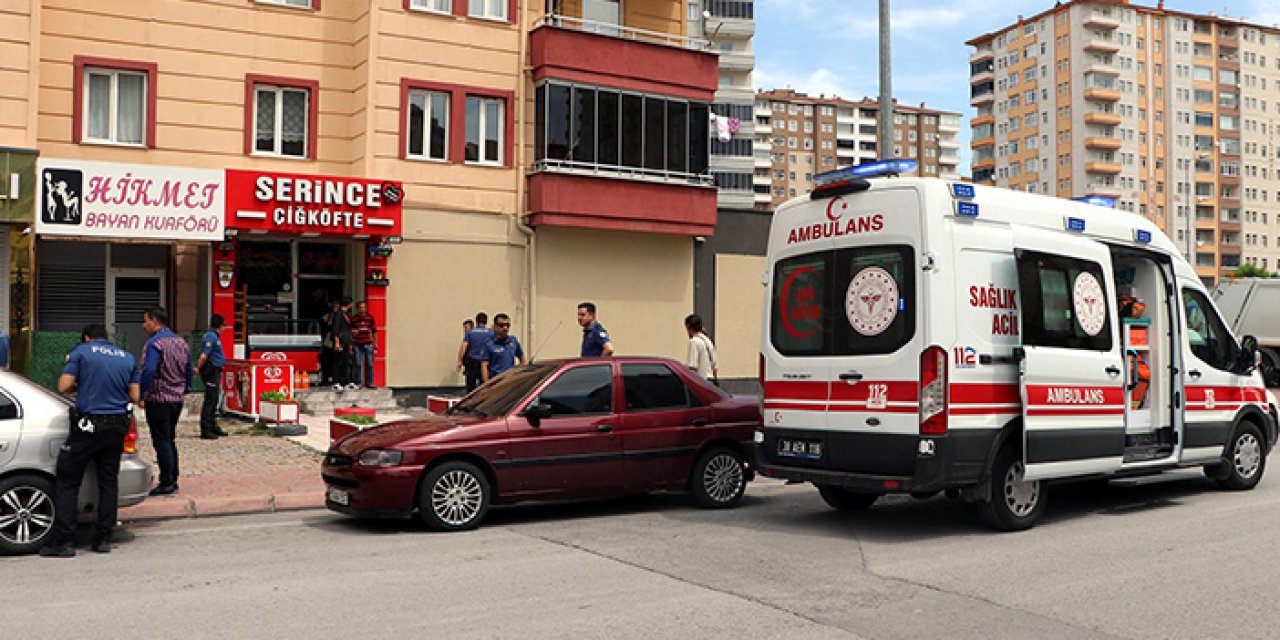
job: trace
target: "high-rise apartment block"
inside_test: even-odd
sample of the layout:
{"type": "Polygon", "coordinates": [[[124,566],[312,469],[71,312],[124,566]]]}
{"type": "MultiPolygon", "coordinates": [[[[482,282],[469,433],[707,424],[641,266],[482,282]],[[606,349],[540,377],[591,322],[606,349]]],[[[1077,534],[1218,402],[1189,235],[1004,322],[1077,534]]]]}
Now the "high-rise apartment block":
{"type": "Polygon", "coordinates": [[[959,144],[956,139],[962,115],[958,113],[894,104],[893,153],[880,153],[877,139],[879,107],[877,102],[868,100],[856,102],[821,95],[813,97],[787,88],[756,93],[756,136],[755,187],[757,208],[769,208],[812,190],[812,175],[840,167],[860,164],[887,157],[908,158],[919,161],[918,175],[930,177],[958,178],[959,144]]]}
{"type": "Polygon", "coordinates": [[[688,21],[690,36],[708,40],[710,50],[718,54],[719,67],[718,84],[712,109],[717,133],[710,142],[710,171],[718,191],[717,203],[720,209],[752,210],[754,203],[752,188],[754,126],[753,121],[754,87],[753,83],[754,57],[752,42],[755,33],[754,0],[688,0],[688,21]]]}
{"type": "Polygon", "coordinates": [[[971,105],[977,110],[971,123],[974,181],[1063,197],[1102,195],[1115,198],[1117,209],[1142,215],[1161,225],[1194,265],[1203,281],[1211,283],[1247,262],[1273,271],[1280,268],[1280,77],[1280,30],[1218,15],[1180,12],[1160,3],[1153,7],[1131,4],[1125,0],[1075,0],[970,40],[971,105]]]}

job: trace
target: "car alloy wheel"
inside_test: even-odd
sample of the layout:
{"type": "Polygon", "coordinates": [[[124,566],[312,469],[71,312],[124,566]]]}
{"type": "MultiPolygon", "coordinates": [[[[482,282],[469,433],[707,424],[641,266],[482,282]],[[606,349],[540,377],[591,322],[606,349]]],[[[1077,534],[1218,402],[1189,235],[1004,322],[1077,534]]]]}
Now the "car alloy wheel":
{"type": "Polygon", "coordinates": [[[36,546],[47,537],[53,526],[55,511],[52,497],[44,486],[36,482],[19,482],[9,484],[0,495],[0,541],[6,549],[18,550],[36,546]]]}
{"type": "Polygon", "coordinates": [[[465,526],[479,515],[483,502],[483,490],[478,479],[472,474],[459,468],[444,473],[432,487],[431,507],[436,516],[445,523],[453,527],[465,526]]]}
{"type": "Polygon", "coordinates": [[[726,452],[716,454],[710,458],[704,468],[702,479],[703,486],[707,495],[716,502],[721,503],[732,501],[738,494],[744,481],[744,472],[742,464],[736,457],[726,452]]]}

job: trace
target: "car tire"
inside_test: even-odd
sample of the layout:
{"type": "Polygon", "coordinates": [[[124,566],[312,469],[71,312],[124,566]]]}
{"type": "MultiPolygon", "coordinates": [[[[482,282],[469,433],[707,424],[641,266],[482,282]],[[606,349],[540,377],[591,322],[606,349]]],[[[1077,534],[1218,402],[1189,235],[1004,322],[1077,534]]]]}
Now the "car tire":
{"type": "Polygon", "coordinates": [[[0,480],[0,555],[17,555],[34,553],[49,540],[52,534],[55,513],[54,500],[54,481],[43,476],[31,474],[19,474],[0,480]]]}
{"type": "Polygon", "coordinates": [[[1265,441],[1258,427],[1251,422],[1242,422],[1230,440],[1224,453],[1225,461],[1219,465],[1213,465],[1215,472],[1214,479],[1220,487],[1230,490],[1251,490],[1259,483],[1265,470],[1266,459],[1265,450],[1265,441]]]}
{"type": "Polygon", "coordinates": [[[879,498],[880,494],[861,493],[830,485],[819,485],[818,490],[821,497],[832,508],[843,511],[867,511],[879,498]]]}
{"type": "Polygon", "coordinates": [[[1038,480],[1030,482],[1023,480],[1024,465],[1016,447],[1005,446],[1001,449],[992,466],[990,475],[991,491],[990,499],[976,503],[976,508],[983,522],[994,529],[1002,531],[1015,531],[1028,529],[1036,524],[1046,509],[1047,487],[1045,483],[1038,480]]]}
{"type": "Polygon", "coordinates": [[[491,502],[491,486],[486,475],[473,464],[461,461],[449,461],[432,468],[424,476],[419,490],[418,507],[419,516],[426,526],[435,531],[457,531],[473,529],[485,518],[491,502]]]}
{"type": "Polygon", "coordinates": [[[715,447],[703,453],[695,463],[690,480],[690,489],[694,502],[699,506],[705,508],[729,508],[734,506],[742,499],[747,483],[747,472],[745,460],[739,452],[729,447],[715,447]]]}

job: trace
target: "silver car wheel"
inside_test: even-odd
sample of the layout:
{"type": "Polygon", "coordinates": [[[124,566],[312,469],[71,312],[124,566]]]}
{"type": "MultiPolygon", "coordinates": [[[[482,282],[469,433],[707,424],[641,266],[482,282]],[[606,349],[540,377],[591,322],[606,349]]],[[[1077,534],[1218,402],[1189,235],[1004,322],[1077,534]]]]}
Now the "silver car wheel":
{"type": "Polygon", "coordinates": [[[452,470],[441,476],[432,487],[431,506],[436,516],[442,521],[451,526],[463,526],[478,516],[483,500],[483,489],[478,479],[472,474],[462,470],[452,470]]]}
{"type": "Polygon", "coordinates": [[[1010,466],[1004,481],[1004,498],[1011,513],[1018,517],[1026,516],[1034,511],[1039,501],[1040,493],[1040,481],[1027,481],[1023,479],[1023,464],[1019,462],[1010,466]]]}
{"type": "Polygon", "coordinates": [[[12,544],[26,545],[45,537],[52,528],[54,520],[54,505],[50,496],[38,487],[26,485],[20,485],[11,488],[0,497],[0,537],[12,544]]]}
{"type": "Polygon", "coordinates": [[[1256,437],[1251,433],[1245,432],[1236,440],[1232,458],[1237,474],[1244,479],[1252,478],[1258,471],[1262,459],[1261,446],[1256,437]]]}
{"type": "Polygon", "coordinates": [[[744,482],[745,477],[743,467],[736,457],[727,453],[720,453],[711,458],[705,466],[702,481],[706,494],[715,501],[723,503],[733,500],[740,490],[744,482]]]}

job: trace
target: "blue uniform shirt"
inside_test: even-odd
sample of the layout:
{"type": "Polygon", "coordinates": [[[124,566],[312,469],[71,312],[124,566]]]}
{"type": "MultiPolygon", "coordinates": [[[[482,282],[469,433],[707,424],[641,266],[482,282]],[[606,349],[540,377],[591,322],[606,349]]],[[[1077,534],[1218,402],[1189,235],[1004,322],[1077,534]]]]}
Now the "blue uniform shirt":
{"type": "Polygon", "coordinates": [[[207,356],[207,361],[210,366],[217,368],[223,368],[225,364],[225,356],[218,331],[213,329],[209,329],[203,339],[201,353],[207,356]]]}
{"type": "Polygon", "coordinates": [[[606,329],[598,322],[593,322],[590,326],[584,329],[581,347],[581,357],[598,357],[603,355],[603,351],[604,345],[610,341],[606,329]]]}
{"type": "Polygon", "coordinates": [[[9,366],[10,350],[10,341],[7,333],[0,333],[0,368],[6,368],[9,366]]]}
{"type": "Polygon", "coordinates": [[[510,369],[515,365],[517,358],[522,358],[524,353],[520,344],[514,336],[508,335],[504,341],[500,341],[496,338],[488,343],[486,347],[489,376],[495,376],[510,369]]]}
{"type": "Polygon", "coordinates": [[[76,346],[71,352],[63,373],[77,377],[76,407],[81,413],[100,414],[125,414],[129,403],[128,385],[139,382],[139,372],[133,355],[105,340],[96,340],[76,346]]]}
{"type": "Polygon", "coordinates": [[[493,340],[494,334],[493,329],[486,327],[476,327],[467,332],[465,339],[468,345],[467,352],[467,357],[477,362],[485,360],[487,356],[486,349],[487,344],[493,340]]]}

